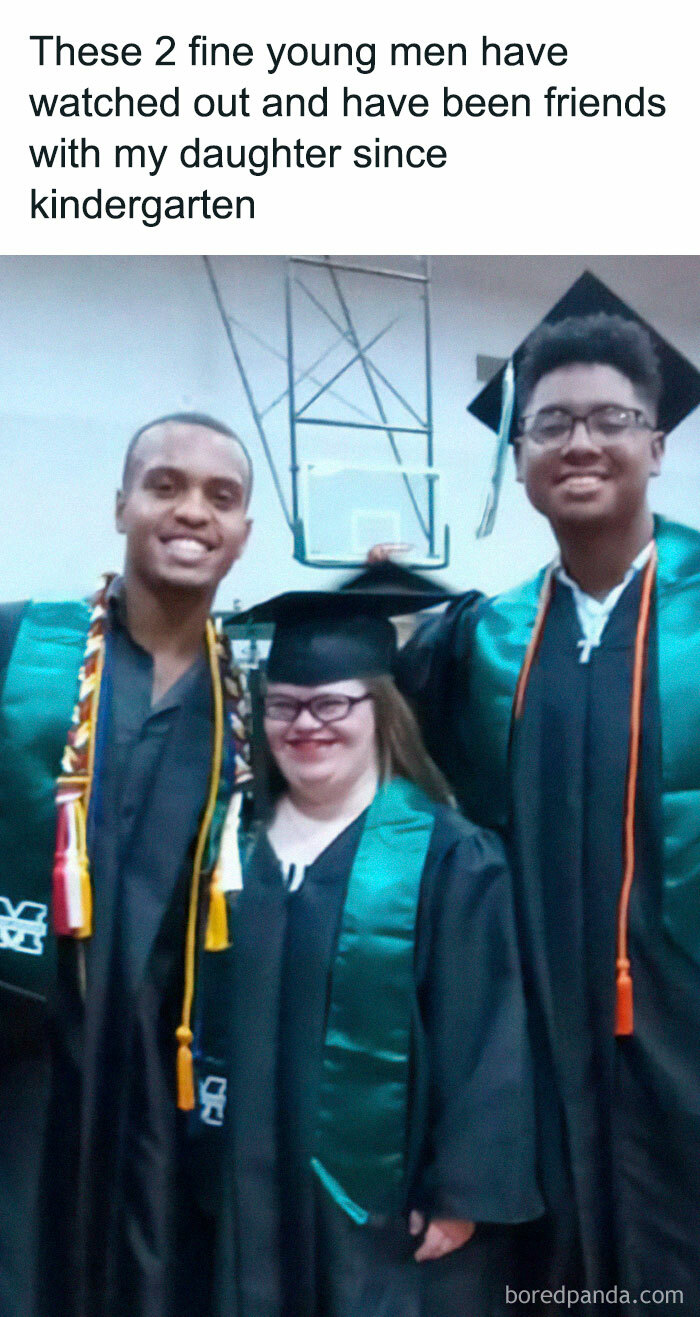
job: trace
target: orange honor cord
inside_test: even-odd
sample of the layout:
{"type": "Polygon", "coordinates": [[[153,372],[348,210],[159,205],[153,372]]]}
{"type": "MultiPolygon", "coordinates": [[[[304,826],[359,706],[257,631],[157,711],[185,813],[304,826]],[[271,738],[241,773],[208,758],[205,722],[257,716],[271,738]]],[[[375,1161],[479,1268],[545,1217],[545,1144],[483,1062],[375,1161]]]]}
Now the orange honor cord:
{"type": "MultiPolygon", "coordinates": [[[[651,608],[658,554],[654,544],[644,572],[635,641],[631,700],[629,746],[626,782],[623,839],[623,873],[617,917],[615,1036],[630,1036],[633,1032],[633,989],[628,952],[628,909],[635,868],[635,821],[641,735],[643,692],[651,608]]],[[[539,646],[553,592],[553,569],[550,565],[544,580],[540,594],[537,614],[516,687],[513,706],[513,716],[516,721],[522,714],[529,677],[539,646]]]]}
{"type": "Polygon", "coordinates": [[[191,1019],[194,990],[197,931],[202,860],[214,813],[220,781],[223,747],[223,694],[216,633],[213,622],[209,619],[206,626],[206,641],[212,685],[214,712],[214,731],[212,761],[207,800],[198,835],[193,864],[185,945],[185,961],[184,990],[181,1022],[176,1032],[177,1044],[177,1105],[180,1110],[193,1110],[195,1106],[191,1019]]]}
{"type": "Polygon", "coordinates": [[[615,1033],[618,1037],[632,1035],[634,1026],[633,1003],[633,989],[628,952],[628,917],[629,903],[635,868],[635,823],[641,735],[643,691],[652,597],[656,573],[657,551],[655,543],[644,572],[635,642],[631,700],[629,748],[625,796],[623,876],[618,908],[617,931],[615,1033]]]}
{"type": "Polygon", "coordinates": [[[521,717],[530,673],[539,648],[546,618],[552,598],[554,577],[554,568],[551,563],[546,571],[538,602],[537,614],[517,683],[514,698],[513,715],[516,721],[521,717]]]}

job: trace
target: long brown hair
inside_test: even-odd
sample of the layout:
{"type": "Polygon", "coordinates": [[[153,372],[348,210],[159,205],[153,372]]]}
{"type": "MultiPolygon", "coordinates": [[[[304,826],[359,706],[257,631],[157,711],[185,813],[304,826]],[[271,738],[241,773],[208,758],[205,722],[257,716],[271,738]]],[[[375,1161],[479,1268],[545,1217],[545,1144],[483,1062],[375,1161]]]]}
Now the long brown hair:
{"type": "Polygon", "coordinates": [[[385,781],[397,775],[419,786],[431,800],[441,803],[453,803],[453,797],[447,782],[425,748],[415,716],[389,675],[368,678],[365,683],[374,703],[380,779],[385,781]]]}

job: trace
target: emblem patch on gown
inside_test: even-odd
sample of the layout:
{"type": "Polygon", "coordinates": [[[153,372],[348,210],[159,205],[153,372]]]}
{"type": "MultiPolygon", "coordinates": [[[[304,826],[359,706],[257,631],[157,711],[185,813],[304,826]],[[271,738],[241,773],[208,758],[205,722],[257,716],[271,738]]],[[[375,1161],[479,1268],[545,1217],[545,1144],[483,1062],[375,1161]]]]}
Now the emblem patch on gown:
{"type": "Polygon", "coordinates": [[[227,1081],[225,1077],[210,1075],[202,1079],[199,1086],[201,1111],[200,1116],[201,1121],[211,1126],[219,1126],[223,1125],[226,1100],[227,1081]]]}
{"type": "Polygon", "coordinates": [[[47,927],[48,905],[28,900],[20,901],[15,907],[8,897],[0,896],[0,949],[38,956],[43,953],[47,927]]]}

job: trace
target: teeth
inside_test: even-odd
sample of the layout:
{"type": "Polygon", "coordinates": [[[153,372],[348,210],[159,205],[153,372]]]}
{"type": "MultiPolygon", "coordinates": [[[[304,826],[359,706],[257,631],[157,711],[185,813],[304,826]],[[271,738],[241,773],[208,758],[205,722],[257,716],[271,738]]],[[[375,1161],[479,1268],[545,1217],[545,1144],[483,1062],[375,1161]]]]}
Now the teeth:
{"type": "Polygon", "coordinates": [[[185,537],[172,538],[167,543],[168,550],[183,561],[192,562],[201,560],[208,552],[207,547],[199,541],[185,537]]]}
{"type": "Polygon", "coordinates": [[[595,487],[600,483],[600,477],[593,475],[581,475],[577,476],[571,476],[567,478],[567,485],[583,489],[595,487]]]}

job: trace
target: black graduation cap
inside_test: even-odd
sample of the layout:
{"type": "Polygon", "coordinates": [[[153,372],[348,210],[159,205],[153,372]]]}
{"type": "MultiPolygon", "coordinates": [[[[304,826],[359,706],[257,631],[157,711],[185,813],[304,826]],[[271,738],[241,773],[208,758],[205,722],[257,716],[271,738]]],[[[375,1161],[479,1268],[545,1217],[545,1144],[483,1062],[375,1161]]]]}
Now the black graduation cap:
{"type": "MultiPolygon", "coordinates": [[[[591,272],[585,271],[543,318],[542,323],[554,324],[568,317],[582,317],[601,312],[635,321],[647,330],[658,355],[663,381],[659,412],[659,427],[667,433],[675,428],[700,402],[700,372],[650,325],[591,272]]],[[[499,432],[505,365],[492,378],[467,408],[471,413],[495,432],[499,432]]],[[[531,334],[512,353],[516,377],[524,351],[531,334]]],[[[514,437],[517,419],[514,414],[511,424],[510,439],[514,437]]]]}
{"type": "Polygon", "coordinates": [[[349,679],[391,673],[396,653],[396,634],[389,618],[414,613],[447,601],[453,593],[449,588],[393,562],[380,562],[347,579],[336,591],[291,591],[267,600],[235,616],[236,625],[250,621],[275,623],[275,631],[267,663],[267,679],[301,685],[314,685],[349,679]]]}
{"type": "MultiPolygon", "coordinates": [[[[584,317],[600,313],[619,316],[636,322],[648,332],[658,357],[663,384],[658,417],[659,428],[668,434],[700,403],[700,372],[650,325],[590,271],[585,271],[542,319],[542,324],[555,324],[569,317],[584,317]]],[[[499,435],[498,451],[487,508],[478,534],[487,534],[492,527],[504,467],[507,442],[513,442],[517,432],[518,414],[514,404],[513,371],[517,381],[517,372],[534,329],[515,350],[510,361],[499,370],[468,406],[468,411],[499,435]]]]}

